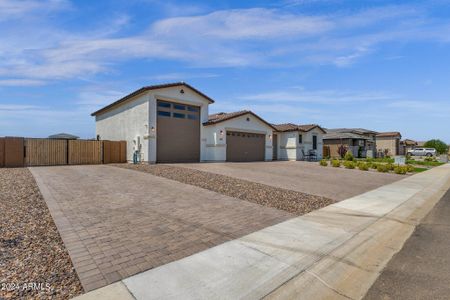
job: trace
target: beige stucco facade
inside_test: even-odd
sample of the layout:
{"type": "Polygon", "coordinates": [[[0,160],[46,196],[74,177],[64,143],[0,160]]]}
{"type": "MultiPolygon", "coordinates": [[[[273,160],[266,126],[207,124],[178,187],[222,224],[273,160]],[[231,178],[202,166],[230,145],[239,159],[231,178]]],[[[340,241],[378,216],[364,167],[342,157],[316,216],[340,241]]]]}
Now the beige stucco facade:
{"type": "Polygon", "coordinates": [[[377,152],[381,152],[390,156],[399,155],[400,153],[400,137],[377,137],[376,140],[377,152]]]}

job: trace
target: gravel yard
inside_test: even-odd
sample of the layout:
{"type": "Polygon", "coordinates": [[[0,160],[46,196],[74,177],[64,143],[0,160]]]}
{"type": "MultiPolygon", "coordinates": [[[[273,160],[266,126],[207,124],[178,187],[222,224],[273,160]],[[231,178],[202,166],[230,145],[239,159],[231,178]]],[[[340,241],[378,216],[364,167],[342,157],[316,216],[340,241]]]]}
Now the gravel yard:
{"type": "Polygon", "coordinates": [[[30,172],[27,168],[18,168],[16,169],[0,169],[0,210],[1,214],[0,225],[0,299],[6,298],[35,299],[48,299],[52,298],[67,299],[83,293],[82,287],[77,276],[65,247],[62,241],[48,209],[30,172]]]}
{"type": "Polygon", "coordinates": [[[139,165],[127,164],[115,164],[114,166],[145,172],[158,176],[199,187],[206,189],[232,197],[266,206],[275,208],[289,212],[297,215],[301,215],[326,206],[335,202],[328,198],[271,186],[218,174],[197,170],[180,167],[164,165],[151,165],[143,164],[139,165]]]}

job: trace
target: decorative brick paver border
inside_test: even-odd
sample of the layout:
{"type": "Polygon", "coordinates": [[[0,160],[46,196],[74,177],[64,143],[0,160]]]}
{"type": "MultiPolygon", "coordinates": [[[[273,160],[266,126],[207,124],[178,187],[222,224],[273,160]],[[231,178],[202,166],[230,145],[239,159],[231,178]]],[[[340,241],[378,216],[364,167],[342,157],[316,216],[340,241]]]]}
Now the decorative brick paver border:
{"type": "Polygon", "coordinates": [[[144,173],[101,165],[96,166],[44,167],[31,169],[63,239],[85,291],[89,291],[141,272],[193,254],[211,247],[288,219],[294,216],[290,213],[225,196],[208,190],[144,173]]]}

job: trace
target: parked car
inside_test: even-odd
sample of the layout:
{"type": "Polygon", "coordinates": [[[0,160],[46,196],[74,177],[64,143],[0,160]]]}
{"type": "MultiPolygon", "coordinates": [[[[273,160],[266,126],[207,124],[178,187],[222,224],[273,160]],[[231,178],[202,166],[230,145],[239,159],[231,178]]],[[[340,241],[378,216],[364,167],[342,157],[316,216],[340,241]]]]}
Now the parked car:
{"type": "Polygon", "coordinates": [[[414,149],[408,150],[407,154],[409,154],[412,156],[425,156],[429,157],[437,155],[436,154],[436,150],[433,148],[416,148],[414,149]]]}

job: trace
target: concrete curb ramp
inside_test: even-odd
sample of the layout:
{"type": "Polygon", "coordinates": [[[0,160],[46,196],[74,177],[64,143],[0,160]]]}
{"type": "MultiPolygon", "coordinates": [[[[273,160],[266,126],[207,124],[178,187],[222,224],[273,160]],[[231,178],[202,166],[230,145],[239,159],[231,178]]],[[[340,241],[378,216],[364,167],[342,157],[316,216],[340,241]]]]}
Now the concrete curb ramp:
{"type": "MultiPolygon", "coordinates": [[[[401,249],[403,244],[413,232],[414,228],[439,200],[450,187],[450,165],[448,164],[402,180],[310,213],[261,230],[196,254],[125,279],[120,282],[96,291],[95,299],[110,299],[112,288],[137,299],[307,299],[361,299],[373,283],[392,256],[401,249]]],[[[89,293],[78,298],[91,300],[89,293]]]]}

